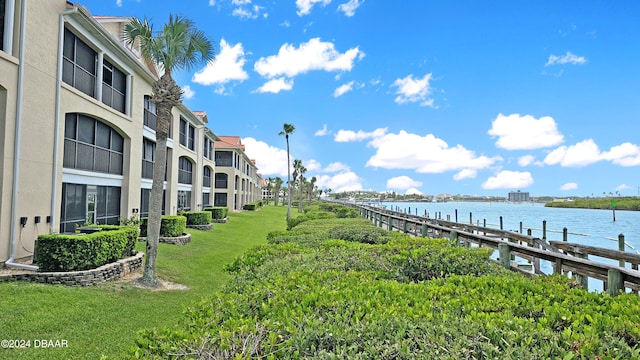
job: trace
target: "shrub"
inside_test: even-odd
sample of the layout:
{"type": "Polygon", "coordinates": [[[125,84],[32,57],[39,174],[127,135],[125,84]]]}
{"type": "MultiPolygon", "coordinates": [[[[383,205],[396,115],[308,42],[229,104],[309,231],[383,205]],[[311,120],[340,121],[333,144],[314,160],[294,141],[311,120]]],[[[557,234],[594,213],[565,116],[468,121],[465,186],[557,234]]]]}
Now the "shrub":
{"type": "Polygon", "coordinates": [[[208,208],[204,209],[204,211],[208,211],[212,213],[212,219],[220,220],[226,218],[228,214],[228,208],[226,207],[211,207],[213,208],[208,208]]]}
{"type": "Polygon", "coordinates": [[[334,213],[325,211],[310,211],[301,215],[287,219],[287,229],[291,229],[301,223],[310,220],[325,219],[329,219],[336,218],[336,215],[334,213]]]}
{"type": "Polygon", "coordinates": [[[133,227],[101,226],[103,230],[90,234],[54,234],[40,235],[36,243],[37,260],[40,271],[74,271],[92,269],[115,261],[131,254],[137,235],[137,229],[133,227]]]}
{"type": "Polygon", "coordinates": [[[211,223],[212,219],[212,212],[208,211],[202,211],[198,212],[183,212],[182,215],[186,217],[186,225],[207,225],[211,223]]]}
{"type": "MultiPolygon", "coordinates": [[[[161,221],[160,237],[176,237],[180,236],[185,232],[187,220],[185,216],[173,216],[163,215],[161,221]]],[[[141,219],[140,236],[145,238],[147,235],[148,218],[141,219]]]]}
{"type": "Polygon", "coordinates": [[[246,204],[243,206],[243,210],[247,210],[252,211],[256,210],[259,206],[257,203],[249,203],[251,204],[246,204]]]}
{"type": "Polygon", "coordinates": [[[373,226],[370,223],[365,225],[355,226],[336,226],[329,230],[328,234],[330,238],[370,244],[380,244],[388,242],[391,237],[389,231],[373,226]]]}

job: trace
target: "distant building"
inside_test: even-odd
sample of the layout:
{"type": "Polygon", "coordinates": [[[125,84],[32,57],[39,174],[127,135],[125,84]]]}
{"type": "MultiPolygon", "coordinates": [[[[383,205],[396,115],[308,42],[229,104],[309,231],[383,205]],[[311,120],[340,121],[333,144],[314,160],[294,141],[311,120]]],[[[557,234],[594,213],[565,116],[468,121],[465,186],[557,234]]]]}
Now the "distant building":
{"type": "Polygon", "coordinates": [[[528,202],[530,201],[530,197],[529,192],[522,192],[520,190],[516,191],[509,192],[508,197],[508,201],[511,202],[528,202]]]}

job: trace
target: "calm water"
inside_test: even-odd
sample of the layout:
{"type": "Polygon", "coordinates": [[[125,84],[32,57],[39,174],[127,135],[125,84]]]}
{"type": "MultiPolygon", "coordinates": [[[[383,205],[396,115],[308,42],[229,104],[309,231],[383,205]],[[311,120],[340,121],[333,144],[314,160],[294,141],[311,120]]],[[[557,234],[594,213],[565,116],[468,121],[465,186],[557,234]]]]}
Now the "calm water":
{"type": "MultiPolygon", "coordinates": [[[[503,229],[519,232],[521,221],[524,234],[531,227],[533,236],[542,238],[542,224],[546,219],[547,227],[547,240],[562,240],[562,230],[565,226],[569,231],[568,238],[569,242],[618,250],[618,235],[623,234],[628,245],[626,251],[633,252],[640,251],[640,211],[615,211],[616,220],[614,223],[612,210],[546,208],[543,204],[525,203],[518,204],[498,202],[452,202],[440,203],[418,202],[383,202],[379,204],[390,210],[395,210],[425,217],[425,210],[431,218],[436,218],[439,212],[441,218],[445,220],[456,221],[455,215],[457,209],[457,221],[461,223],[469,223],[471,212],[473,223],[481,225],[486,220],[487,227],[500,228],[500,216],[503,220],[503,229]]],[[[590,278],[589,283],[589,289],[593,291],[602,291],[602,282],[590,278]]],[[[545,273],[552,273],[552,265],[543,261],[540,266],[545,273]]],[[[590,257],[594,261],[617,264],[609,260],[590,257]]]]}

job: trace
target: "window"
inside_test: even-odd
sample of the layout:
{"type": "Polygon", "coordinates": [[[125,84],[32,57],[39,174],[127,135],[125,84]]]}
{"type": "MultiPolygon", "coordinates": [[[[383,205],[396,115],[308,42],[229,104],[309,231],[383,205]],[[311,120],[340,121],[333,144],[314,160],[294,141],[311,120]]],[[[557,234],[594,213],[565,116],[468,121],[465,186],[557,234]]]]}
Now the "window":
{"type": "Polygon", "coordinates": [[[155,153],[155,143],[145,138],[143,141],[142,162],[142,178],[151,179],[153,178],[153,169],[155,153]]]}
{"type": "Polygon", "coordinates": [[[123,171],[123,160],[124,138],[113,129],[107,125],[91,117],[85,115],[73,113],[68,113],[65,118],[65,136],[63,166],[69,168],[122,175],[123,171]]]}
{"type": "Polygon", "coordinates": [[[88,95],[94,97],[95,95],[96,71],[97,53],[81,40],[76,37],[71,31],[65,28],[63,56],[64,61],[63,68],[63,81],[68,84],[88,95]]]}
{"type": "Polygon", "coordinates": [[[111,63],[104,59],[103,64],[103,72],[102,95],[102,102],[107,105],[125,114],[126,88],[126,75],[111,63]]]}
{"type": "MultiPolygon", "coordinates": [[[[142,188],[141,191],[140,215],[141,218],[150,216],[149,215],[149,211],[150,197],[151,189],[146,189],[142,188]]],[[[163,190],[162,205],[162,210],[161,212],[164,216],[165,212],[165,206],[166,190],[163,190]]]]}
{"type": "Polygon", "coordinates": [[[62,203],[60,227],[60,232],[74,232],[76,225],[81,225],[87,222],[102,224],[118,224],[120,213],[121,187],[101,186],[79,184],[63,183],[62,196],[62,203]]]}
{"type": "Polygon", "coordinates": [[[206,136],[204,139],[203,150],[203,154],[205,158],[212,160],[214,160],[214,142],[208,138],[206,136]]]}
{"type": "Polygon", "coordinates": [[[185,157],[179,157],[178,183],[187,184],[192,184],[192,169],[193,165],[189,159],[185,157]]]}
{"type": "MultiPolygon", "coordinates": [[[[0,0],[0,51],[6,51],[4,48],[4,38],[5,32],[4,25],[5,19],[6,3],[5,5],[6,0],[0,0]]],[[[8,34],[10,31],[8,28],[7,30],[8,34]]]]}
{"type": "Polygon", "coordinates": [[[180,144],[186,147],[191,150],[195,150],[195,128],[191,125],[181,118],[180,121],[180,144]]]}
{"type": "Polygon", "coordinates": [[[233,161],[232,152],[228,151],[215,151],[215,162],[216,166],[229,167],[233,166],[233,161]]]}
{"type": "Polygon", "coordinates": [[[205,166],[203,170],[203,187],[211,187],[211,168],[207,166],[205,166]]]}
{"type": "Polygon", "coordinates": [[[214,196],[214,206],[227,206],[227,193],[215,193],[214,196]]]}
{"type": "Polygon", "coordinates": [[[144,99],[144,125],[156,131],[157,121],[157,111],[156,104],[151,101],[151,96],[145,94],[144,99]]]}
{"type": "Polygon", "coordinates": [[[179,190],[178,193],[178,210],[190,211],[191,207],[191,191],[187,191],[179,190]]]}
{"type": "Polygon", "coordinates": [[[210,206],[210,193],[203,193],[202,203],[202,207],[205,208],[210,206]]]}
{"type": "Polygon", "coordinates": [[[215,173],[215,188],[224,189],[228,188],[228,175],[223,173],[215,173]]]}

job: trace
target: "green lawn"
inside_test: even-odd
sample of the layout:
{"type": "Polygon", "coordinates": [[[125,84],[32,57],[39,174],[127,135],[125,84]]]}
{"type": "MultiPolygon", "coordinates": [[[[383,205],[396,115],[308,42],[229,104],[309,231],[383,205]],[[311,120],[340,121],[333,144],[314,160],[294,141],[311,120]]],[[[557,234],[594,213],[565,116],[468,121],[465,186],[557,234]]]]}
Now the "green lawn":
{"type": "MultiPolygon", "coordinates": [[[[162,279],[188,286],[189,290],[152,291],[135,288],[124,282],[110,283],[88,288],[83,288],[23,283],[10,283],[0,284],[0,339],[14,339],[31,340],[31,349],[0,349],[1,359],[118,359],[126,356],[138,331],[143,328],[160,327],[173,327],[181,317],[184,306],[202,298],[216,293],[230,277],[221,270],[224,264],[228,263],[254,245],[266,243],[266,234],[271,231],[286,229],[285,215],[286,207],[267,206],[255,212],[230,213],[228,224],[215,224],[212,231],[188,230],[192,235],[192,242],[185,246],[160,244],[157,268],[162,279]],[[33,348],[38,343],[33,340],[66,340],[68,348],[33,348]]],[[[138,243],[138,250],[144,249],[144,243],[138,243]]]]}

